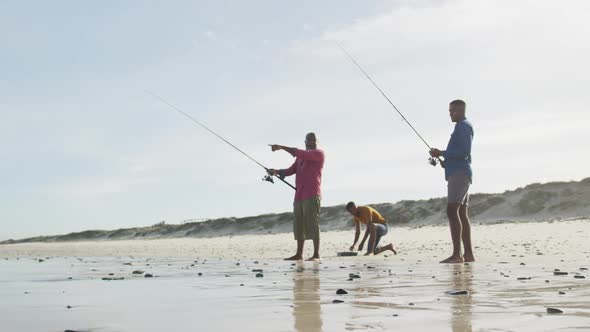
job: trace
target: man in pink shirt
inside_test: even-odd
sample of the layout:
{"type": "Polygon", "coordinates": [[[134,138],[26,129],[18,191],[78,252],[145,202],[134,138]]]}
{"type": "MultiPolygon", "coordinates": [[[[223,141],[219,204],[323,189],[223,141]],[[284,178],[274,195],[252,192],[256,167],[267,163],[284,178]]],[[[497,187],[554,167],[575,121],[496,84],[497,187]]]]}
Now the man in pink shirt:
{"type": "Polygon", "coordinates": [[[271,145],[272,151],[283,150],[289,153],[296,158],[295,162],[289,168],[280,170],[272,169],[267,170],[270,175],[276,175],[283,177],[296,174],[296,190],[294,202],[294,236],[297,243],[297,251],[295,255],[284,260],[303,260],[303,249],[305,240],[312,239],[314,247],[314,255],[308,260],[317,260],[320,258],[319,253],[319,222],[321,195],[321,179],[324,162],[324,152],[317,148],[317,141],[314,133],[308,133],[305,140],[306,150],[283,146],[275,144],[271,145]]]}

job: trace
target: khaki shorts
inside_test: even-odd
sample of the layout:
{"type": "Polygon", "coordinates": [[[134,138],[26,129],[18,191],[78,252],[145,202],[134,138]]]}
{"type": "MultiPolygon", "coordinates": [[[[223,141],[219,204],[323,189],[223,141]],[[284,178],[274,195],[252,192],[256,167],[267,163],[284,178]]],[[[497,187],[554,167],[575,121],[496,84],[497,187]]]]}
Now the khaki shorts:
{"type": "Polygon", "coordinates": [[[315,240],[319,240],[319,227],[320,205],[321,199],[318,195],[311,198],[300,201],[294,201],[294,221],[293,228],[295,240],[306,240],[310,239],[315,240]]]}
{"type": "Polygon", "coordinates": [[[469,199],[469,195],[468,191],[471,183],[471,179],[466,173],[462,171],[458,171],[451,175],[448,179],[448,204],[460,204],[468,207],[469,199]]]}

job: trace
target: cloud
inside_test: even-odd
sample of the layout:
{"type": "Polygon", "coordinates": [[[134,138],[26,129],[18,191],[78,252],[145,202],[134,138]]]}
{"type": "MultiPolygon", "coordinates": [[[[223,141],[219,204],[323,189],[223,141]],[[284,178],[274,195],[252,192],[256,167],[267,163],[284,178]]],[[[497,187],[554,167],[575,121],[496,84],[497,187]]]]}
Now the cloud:
{"type": "MultiPolygon", "coordinates": [[[[338,117],[347,117],[357,126],[368,123],[364,130],[349,128],[351,134],[365,136],[368,142],[365,149],[392,155],[391,165],[403,169],[415,160],[404,158],[414,154],[411,149],[415,138],[405,124],[387,119],[384,112],[394,112],[388,104],[337,47],[335,41],[342,42],[373,78],[432,145],[444,147],[452,130],[446,112],[447,102],[456,98],[466,99],[469,105],[468,116],[475,122],[474,165],[476,172],[481,169],[475,190],[487,191],[501,190],[543,179],[560,179],[564,176],[577,178],[585,175],[576,165],[559,162],[575,156],[576,162],[590,162],[581,145],[567,143],[587,139],[581,124],[590,122],[590,117],[583,111],[590,102],[590,97],[582,91],[584,79],[590,75],[586,60],[590,55],[584,35],[590,33],[590,4],[583,1],[572,1],[565,5],[551,1],[459,1],[424,2],[419,6],[412,6],[410,1],[383,14],[358,20],[350,25],[324,31],[311,40],[292,40],[287,53],[302,63],[308,74],[299,83],[291,82],[284,97],[299,95],[300,103],[289,103],[292,109],[313,108],[312,103],[319,105],[320,113],[333,115],[329,131],[338,136],[347,125],[338,121],[338,117]],[[389,144],[390,148],[375,148],[369,142],[386,139],[391,134],[398,144],[389,144]],[[531,170],[531,162],[541,167],[531,170]],[[389,129],[382,127],[382,123],[390,123],[389,129]],[[555,173],[548,169],[561,169],[555,173]]],[[[416,183],[426,198],[433,189],[427,183],[416,183]]],[[[399,176],[386,174],[384,181],[405,182],[399,176]]],[[[341,144],[351,144],[347,138],[340,137],[341,144]]],[[[338,181],[345,181],[345,176],[338,176],[338,181]]],[[[362,174],[348,171],[349,176],[362,174]]]]}
{"type": "Polygon", "coordinates": [[[207,30],[203,32],[203,36],[207,39],[212,41],[217,40],[217,36],[215,32],[211,30],[207,30]]]}
{"type": "MultiPolygon", "coordinates": [[[[398,61],[405,66],[425,66],[430,69],[449,64],[483,66],[501,61],[510,70],[522,66],[529,67],[533,64],[547,64],[548,57],[557,56],[555,60],[574,55],[564,52],[564,48],[581,51],[587,55],[589,50],[584,46],[584,35],[590,32],[590,26],[585,22],[590,12],[589,3],[582,1],[570,1],[567,6],[551,1],[474,1],[459,0],[442,2],[438,5],[411,6],[407,3],[381,15],[358,20],[349,26],[325,31],[316,39],[302,43],[295,40],[293,49],[302,54],[333,60],[339,53],[332,42],[341,42],[352,52],[362,58],[369,58],[378,63],[398,61]]],[[[582,59],[579,53],[575,58],[582,59]]]]}

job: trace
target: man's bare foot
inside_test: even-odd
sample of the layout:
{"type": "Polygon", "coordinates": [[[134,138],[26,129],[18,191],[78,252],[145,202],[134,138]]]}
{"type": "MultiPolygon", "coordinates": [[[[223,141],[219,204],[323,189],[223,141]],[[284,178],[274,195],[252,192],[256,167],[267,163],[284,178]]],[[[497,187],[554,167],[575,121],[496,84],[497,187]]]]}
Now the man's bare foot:
{"type": "Polygon", "coordinates": [[[290,261],[298,261],[303,259],[302,256],[296,255],[293,256],[288,258],[286,258],[283,260],[290,261]]]}
{"type": "Polygon", "coordinates": [[[319,261],[320,259],[320,257],[319,256],[315,256],[315,255],[311,257],[306,260],[307,261],[319,261]]]}
{"type": "Polygon", "coordinates": [[[395,254],[393,255],[397,255],[397,253],[395,249],[394,248],[392,243],[390,243],[387,247],[386,245],[386,249],[390,250],[395,254]]]}
{"type": "Polygon", "coordinates": [[[464,255],[464,262],[475,262],[475,258],[474,258],[473,254],[467,255],[468,254],[464,255]]]}
{"type": "Polygon", "coordinates": [[[464,261],[463,257],[459,256],[452,256],[448,258],[440,262],[440,263],[447,264],[459,263],[463,263],[464,261]]]}
{"type": "Polygon", "coordinates": [[[368,252],[363,255],[365,256],[370,256],[374,254],[372,252],[368,252]]]}

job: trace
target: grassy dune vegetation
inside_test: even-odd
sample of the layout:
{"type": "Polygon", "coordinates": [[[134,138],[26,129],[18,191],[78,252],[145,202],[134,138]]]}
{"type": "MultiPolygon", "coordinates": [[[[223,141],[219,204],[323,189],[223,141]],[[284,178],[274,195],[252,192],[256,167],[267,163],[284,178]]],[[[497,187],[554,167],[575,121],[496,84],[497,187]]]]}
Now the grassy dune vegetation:
{"type": "MultiPolygon", "coordinates": [[[[542,184],[537,183],[499,194],[472,194],[470,201],[470,215],[474,223],[485,223],[554,220],[586,217],[590,216],[590,177],[577,182],[557,182],[542,184]]],[[[110,230],[91,230],[55,236],[42,236],[18,240],[8,240],[0,243],[43,242],[138,239],[163,238],[229,236],[247,234],[261,234],[289,232],[292,228],[292,213],[281,213],[239,218],[227,218],[180,224],[159,223],[151,226],[110,230]]],[[[432,198],[434,199],[412,201],[406,200],[395,203],[370,204],[375,208],[387,219],[389,224],[395,226],[419,226],[446,223],[445,207],[447,198],[432,198]]],[[[343,230],[352,228],[351,216],[345,211],[344,205],[323,207],[321,213],[321,231],[343,230]]]]}

